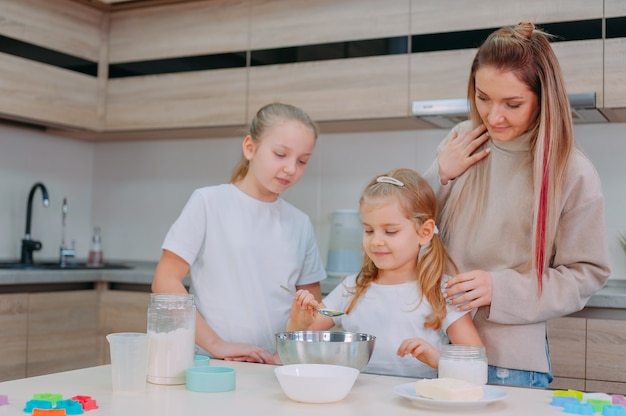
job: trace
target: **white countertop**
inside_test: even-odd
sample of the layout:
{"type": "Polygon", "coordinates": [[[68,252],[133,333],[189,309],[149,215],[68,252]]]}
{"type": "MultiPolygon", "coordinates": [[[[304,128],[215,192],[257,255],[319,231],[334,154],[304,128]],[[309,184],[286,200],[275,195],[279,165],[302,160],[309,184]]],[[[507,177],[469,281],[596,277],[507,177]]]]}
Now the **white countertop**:
{"type": "MultiPolygon", "coordinates": [[[[26,402],[32,399],[33,393],[57,393],[68,399],[76,395],[89,396],[96,401],[99,409],[84,412],[84,416],[140,416],[227,415],[317,416],[350,415],[396,416],[409,415],[444,414],[448,413],[419,408],[415,401],[399,396],[392,391],[395,386],[415,381],[417,379],[360,374],[348,396],[340,402],[325,404],[311,404],[295,402],[287,398],[282,391],[274,374],[275,366],[269,365],[211,360],[210,365],[233,367],[236,371],[236,387],[234,391],[219,393],[202,393],[187,391],[184,386],[164,386],[148,384],[145,393],[131,394],[113,393],[111,389],[111,370],[109,365],[95,367],[5,382],[0,383],[0,394],[8,395],[10,405],[0,406],[0,416],[23,416],[26,402]]],[[[474,415],[486,415],[495,414],[511,416],[522,415],[538,415],[545,416],[565,414],[561,408],[549,405],[553,393],[549,390],[506,387],[497,386],[507,392],[506,398],[480,409],[468,410],[455,410],[453,414],[474,415]]]]}

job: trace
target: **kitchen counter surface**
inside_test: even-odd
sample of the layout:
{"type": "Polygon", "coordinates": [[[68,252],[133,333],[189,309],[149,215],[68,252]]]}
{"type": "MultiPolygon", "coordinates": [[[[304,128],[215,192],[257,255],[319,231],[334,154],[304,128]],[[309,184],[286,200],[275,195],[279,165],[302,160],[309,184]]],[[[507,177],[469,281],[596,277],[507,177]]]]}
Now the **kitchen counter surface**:
{"type": "Polygon", "coordinates": [[[129,265],[131,269],[87,269],[31,270],[16,270],[10,269],[4,270],[0,270],[0,285],[48,284],[63,283],[92,282],[107,282],[137,284],[151,284],[155,269],[156,263],[150,262],[116,261],[112,263],[129,265]]]}
{"type": "Polygon", "coordinates": [[[597,291],[587,303],[587,307],[608,308],[622,308],[626,309],[626,280],[622,280],[610,279],[604,287],[597,291]]]}
{"type": "MultiPolygon", "coordinates": [[[[416,379],[365,374],[360,374],[348,396],[340,402],[324,404],[311,404],[295,402],[285,396],[275,376],[273,365],[230,362],[212,359],[209,365],[230,367],[236,370],[236,387],[234,391],[219,393],[203,393],[187,391],[183,385],[167,386],[148,384],[145,392],[132,394],[113,393],[111,389],[111,369],[108,365],[4,382],[0,383],[0,394],[8,395],[9,405],[0,406],[0,414],[8,416],[23,416],[25,403],[32,398],[34,393],[57,393],[68,399],[76,395],[89,396],[98,403],[98,409],[86,411],[85,416],[123,415],[128,416],[162,416],[207,414],[292,416],[349,415],[392,415],[396,416],[433,414],[433,410],[421,408],[415,401],[396,395],[393,391],[395,386],[416,381],[416,379]]],[[[560,408],[549,405],[553,392],[549,390],[497,386],[508,394],[505,398],[479,409],[454,410],[454,414],[475,415],[503,414],[510,416],[535,414],[545,416],[566,414],[560,408]]]]}
{"type": "MultiPolygon", "coordinates": [[[[154,274],[156,263],[152,262],[120,261],[114,262],[130,265],[132,269],[103,269],[63,270],[0,270],[0,293],[2,293],[2,286],[11,285],[50,284],[61,283],[96,282],[123,283],[127,284],[150,285],[154,274]]],[[[587,308],[599,308],[626,309],[626,280],[610,279],[604,287],[594,294],[587,304],[587,308]]],[[[323,292],[326,293],[341,280],[336,277],[332,276],[322,283],[323,292]]]]}

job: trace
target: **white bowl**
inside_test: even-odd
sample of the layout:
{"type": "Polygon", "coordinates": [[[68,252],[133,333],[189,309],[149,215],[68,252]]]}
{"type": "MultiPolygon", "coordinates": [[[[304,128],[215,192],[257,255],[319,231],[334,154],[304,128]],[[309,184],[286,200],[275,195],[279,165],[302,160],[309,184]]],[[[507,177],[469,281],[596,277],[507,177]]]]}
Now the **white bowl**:
{"type": "Polygon", "coordinates": [[[280,385],[287,397],[296,401],[310,403],[327,403],[339,401],[346,397],[350,391],[360,371],[354,368],[344,366],[321,364],[292,364],[280,366],[275,368],[275,373],[280,385]]]}

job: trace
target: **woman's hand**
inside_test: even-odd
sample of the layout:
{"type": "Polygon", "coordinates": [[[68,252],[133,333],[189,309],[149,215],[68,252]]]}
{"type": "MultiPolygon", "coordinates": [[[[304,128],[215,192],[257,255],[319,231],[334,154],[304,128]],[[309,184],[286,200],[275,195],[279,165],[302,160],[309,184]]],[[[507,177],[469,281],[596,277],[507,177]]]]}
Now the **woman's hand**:
{"type": "Polygon", "coordinates": [[[466,311],[480,307],[490,305],[492,300],[492,278],[490,273],[482,270],[475,270],[459,274],[447,281],[444,291],[444,295],[448,303],[457,306],[460,311],[466,311]]]}
{"type": "Polygon", "coordinates": [[[437,368],[440,354],[440,352],[429,343],[421,338],[410,338],[404,340],[399,347],[396,354],[403,358],[406,355],[410,355],[423,362],[433,368],[437,368]]]}
{"type": "Polygon", "coordinates": [[[438,157],[440,183],[445,186],[450,180],[455,179],[467,170],[471,166],[486,157],[489,153],[491,149],[486,149],[474,154],[477,148],[490,138],[485,126],[481,124],[480,126],[459,136],[457,131],[454,131],[449,139],[440,151],[438,157]]]}
{"type": "Polygon", "coordinates": [[[242,343],[234,343],[220,342],[214,350],[213,355],[217,358],[223,359],[227,361],[252,362],[258,363],[273,364],[275,363],[275,358],[267,351],[259,347],[253,345],[242,343]]]}
{"type": "Polygon", "coordinates": [[[314,295],[307,290],[301,289],[297,291],[293,301],[289,320],[287,324],[287,330],[291,331],[307,329],[314,322],[317,312],[316,307],[320,307],[320,303],[316,300],[314,295]]]}

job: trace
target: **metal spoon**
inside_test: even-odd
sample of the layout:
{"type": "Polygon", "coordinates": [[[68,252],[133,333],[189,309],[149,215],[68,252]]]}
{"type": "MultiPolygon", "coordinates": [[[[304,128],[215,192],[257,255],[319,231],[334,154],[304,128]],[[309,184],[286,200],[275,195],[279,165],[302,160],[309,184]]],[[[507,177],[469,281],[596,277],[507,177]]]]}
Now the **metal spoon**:
{"type": "MultiPolygon", "coordinates": [[[[340,316],[344,314],[345,313],[341,311],[337,311],[325,308],[319,308],[315,307],[316,310],[321,314],[330,317],[336,317],[340,316]]],[[[285,286],[281,285],[280,286],[280,287],[292,295],[295,295],[296,293],[285,286]]]]}

